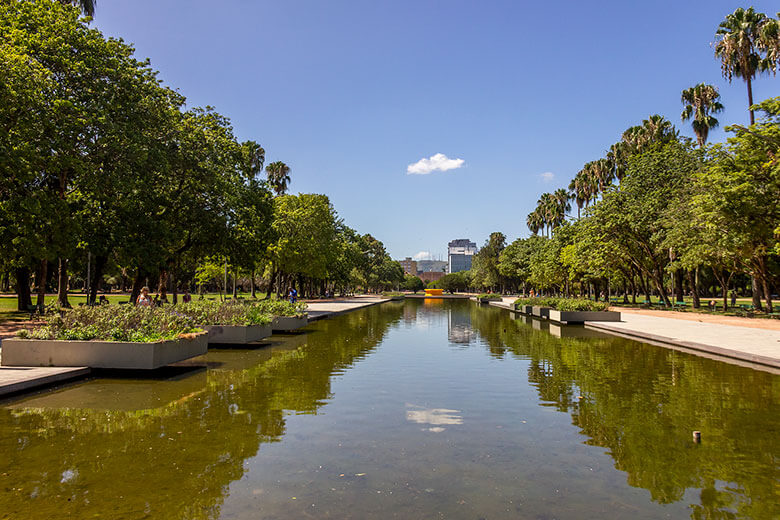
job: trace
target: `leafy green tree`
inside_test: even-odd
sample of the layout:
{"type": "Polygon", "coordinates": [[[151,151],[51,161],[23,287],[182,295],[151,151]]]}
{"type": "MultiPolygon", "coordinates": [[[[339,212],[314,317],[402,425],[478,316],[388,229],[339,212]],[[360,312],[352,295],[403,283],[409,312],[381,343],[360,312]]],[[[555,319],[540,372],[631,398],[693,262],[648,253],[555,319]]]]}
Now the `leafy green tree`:
{"type": "Polygon", "coordinates": [[[506,237],[500,232],[493,232],[486,241],[484,246],[474,256],[472,262],[472,282],[475,286],[483,288],[500,289],[503,281],[499,271],[499,257],[505,246],[506,237]]]}
{"type": "Polygon", "coordinates": [[[599,203],[592,208],[594,232],[612,242],[614,247],[623,251],[637,269],[650,279],[666,305],[671,305],[664,281],[664,273],[669,260],[669,250],[664,246],[665,233],[662,221],[670,205],[682,191],[682,187],[693,180],[693,175],[701,169],[700,158],[687,146],[675,141],[632,158],[627,174],[621,183],[620,189],[607,192],[599,203]]]}
{"type": "Polygon", "coordinates": [[[406,275],[403,282],[402,287],[404,289],[416,293],[421,290],[425,287],[424,283],[419,277],[411,275],[406,275]]]}
{"type": "Polygon", "coordinates": [[[275,279],[277,291],[283,291],[299,276],[317,279],[324,279],[328,272],[328,265],[335,260],[338,250],[336,246],[337,230],[337,216],[327,196],[318,194],[300,194],[298,195],[282,195],[274,198],[274,216],[272,225],[275,239],[268,247],[272,268],[272,280],[275,279]]]}
{"type": "Polygon", "coordinates": [[[771,259],[776,250],[778,237],[775,233],[780,217],[780,164],[777,159],[777,152],[780,147],[780,98],[772,98],[758,105],[757,109],[765,114],[762,120],[748,128],[737,126],[726,128],[735,134],[727,144],[716,149],[712,163],[705,173],[697,176],[702,188],[695,201],[702,209],[702,218],[722,225],[730,238],[729,243],[736,242],[738,251],[748,270],[762,286],[768,310],[772,312],[771,289],[771,259]]]}

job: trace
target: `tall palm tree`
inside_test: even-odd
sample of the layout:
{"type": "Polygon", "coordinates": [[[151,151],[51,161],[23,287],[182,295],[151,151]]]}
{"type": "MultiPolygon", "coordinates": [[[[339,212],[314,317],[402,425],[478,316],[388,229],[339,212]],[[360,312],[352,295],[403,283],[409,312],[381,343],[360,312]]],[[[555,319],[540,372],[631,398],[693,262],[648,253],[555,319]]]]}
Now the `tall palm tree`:
{"type": "Polygon", "coordinates": [[[543,228],[544,224],[542,216],[537,208],[528,215],[526,223],[530,231],[535,235],[543,228]]]}
{"type": "Polygon", "coordinates": [[[60,0],[61,3],[67,5],[75,5],[81,9],[86,16],[93,17],[94,15],[96,0],[60,0]]]}
{"type": "Polygon", "coordinates": [[[241,143],[240,148],[240,170],[247,180],[255,180],[258,175],[262,173],[265,159],[265,150],[260,144],[254,141],[249,140],[241,143]]]}
{"type": "Polygon", "coordinates": [[[749,9],[737,8],[735,12],[726,16],[716,32],[715,56],[720,59],[723,76],[731,82],[733,76],[741,77],[747,84],[750,119],[750,125],[755,123],[754,113],[752,109],[753,103],[752,82],[758,72],[769,71],[775,72],[777,61],[772,61],[771,56],[778,57],[774,50],[778,45],[770,40],[773,27],[776,35],[776,25],[772,22],[766,25],[768,20],[765,14],[755,12],[751,6],[749,9]],[[762,56],[762,51],[767,53],[769,57],[762,56]]]}
{"type": "Polygon", "coordinates": [[[555,227],[562,225],[565,221],[566,215],[571,209],[569,194],[567,190],[559,187],[552,195],[556,202],[556,208],[554,221],[555,223],[555,227]]]}
{"type": "Polygon", "coordinates": [[[682,121],[692,120],[692,127],[700,147],[704,146],[707,140],[710,129],[715,128],[719,125],[719,121],[710,114],[721,112],[725,107],[719,102],[720,96],[716,87],[702,83],[700,84],[682,91],[681,100],[685,106],[681,116],[682,121]]]}
{"type": "Polygon", "coordinates": [[[289,174],[291,170],[283,161],[277,161],[267,165],[266,170],[269,184],[276,194],[277,196],[284,194],[287,190],[288,185],[290,181],[290,177],[289,174]]]}
{"type": "Polygon", "coordinates": [[[582,188],[581,184],[582,178],[578,173],[572,180],[569,185],[569,196],[571,200],[574,200],[577,207],[577,218],[580,219],[581,210],[585,202],[584,190],[582,188]]]}

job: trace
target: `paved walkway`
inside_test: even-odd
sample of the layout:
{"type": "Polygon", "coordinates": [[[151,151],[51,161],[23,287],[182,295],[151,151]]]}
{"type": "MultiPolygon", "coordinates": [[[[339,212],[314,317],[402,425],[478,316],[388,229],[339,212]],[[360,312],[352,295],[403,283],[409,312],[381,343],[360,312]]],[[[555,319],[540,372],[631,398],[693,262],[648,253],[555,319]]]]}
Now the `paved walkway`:
{"type": "Polygon", "coordinates": [[[90,369],[86,367],[12,367],[0,366],[0,396],[31,390],[56,383],[85,376],[90,373],[90,369]]]}
{"type": "Polygon", "coordinates": [[[621,322],[586,322],[585,327],[643,340],[681,347],[689,350],[707,353],[780,369],[780,331],[743,326],[721,324],[625,312],[621,316],[621,322]]]}
{"type": "Polygon", "coordinates": [[[387,298],[376,296],[354,296],[356,297],[333,299],[335,300],[315,301],[311,301],[307,302],[308,307],[309,321],[314,321],[338,315],[343,313],[389,301],[387,298]]]}

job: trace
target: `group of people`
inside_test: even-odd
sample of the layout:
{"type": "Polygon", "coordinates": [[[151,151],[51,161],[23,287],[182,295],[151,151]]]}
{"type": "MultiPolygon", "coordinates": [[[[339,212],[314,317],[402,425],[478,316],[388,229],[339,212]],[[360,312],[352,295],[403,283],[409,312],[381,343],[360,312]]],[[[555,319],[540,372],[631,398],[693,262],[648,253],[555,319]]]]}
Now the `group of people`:
{"type": "MultiPolygon", "coordinates": [[[[135,303],[136,306],[143,307],[147,307],[160,306],[168,303],[167,296],[163,294],[162,299],[159,294],[152,298],[148,287],[144,286],[141,291],[135,303]]],[[[192,299],[191,295],[188,288],[182,296],[182,303],[189,303],[192,299]]]]}

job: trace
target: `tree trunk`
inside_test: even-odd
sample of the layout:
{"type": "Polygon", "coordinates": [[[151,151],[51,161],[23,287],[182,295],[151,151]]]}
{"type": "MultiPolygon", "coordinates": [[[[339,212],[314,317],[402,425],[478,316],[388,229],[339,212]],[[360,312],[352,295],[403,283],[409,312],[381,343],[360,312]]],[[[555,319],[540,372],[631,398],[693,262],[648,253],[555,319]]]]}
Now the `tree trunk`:
{"type": "Polygon", "coordinates": [[[160,301],[164,301],[167,300],[167,296],[168,276],[169,276],[168,269],[162,269],[159,276],[157,293],[159,294],[160,301]]]}
{"type": "Polygon", "coordinates": [[[234,269],[233,276],[233,286],[232,295],[233,299],[237,299],[237,285],[238,271],[234,269]]]}
{"type": "Polygon", "coordinates": [[[105,255],[96,255],[95,258],[94,267],[90,283],[90,291],[87,300],[89,304],[95,304],[97,299],[97,292],[101,285],[103,272],[109,258],[105,255]]]}
{"type": "Polygon", "coordinates": [[[136,273],[131,291],[130,302],[131,305],[135,305],[140,294],[141,290],[144,285],[144,274],[140,268],[139,268],[136,273]]]}
{"type": "Polygon", "coordinates": [[[666,307],[671,307],[671,302],[669,299],[668,294],[665,287],[663,278],[663,274],[654,271],[652,278],[655,283],[661,299],[666,307]]]}
{"type": "Polygon", "coordinates": [[[59,258],[58,289],[58,303],[61,308],[69,308],[71,307],[68,300],[68,282],[67,263],[67,259],[61,257],[59,258]]]}
{"type": "Polygon", "coordinates": [[[747,83],[748,97],[749,103],[750,123],[752,126],[755,122],[754,115],[754,111],[752,110],[753,102],[752,83],[750,78],[748,77],[746,81],[747,83]]]}
{"type": "Polygon", "coordinates": [[[175,267],[170,270],[170,278],[172,297],[172,301],[173,305],[178,303],[178,286],[176,278],[176,272],[175,267]]]}
{"type": "Polygon", "coordinates": [[[761,290],[759,285],[755,276],[751,276],[752,303],[754,309],[758,310],[762,310],[761,295],[761,290]]]}
{"type": "Polygon", "coordinates": [[[251,297],[256,300],[256,290],[255,275],[255,271],[256,270],[252,269],[250,275],[250,276],[251,297]]]}
{"type": "Polygon", "coordinates": [[[675,296],[677,302],[684,302],[683,285],[683,269],[678,269],[675,273],[675,296]]]}
{"type": "Polygon", "coordinates": [[[266,293],[266,299],[270,298],[273,291],[274,282],[276,275],[276,274],[272,266],[266,293]]]}
{"type": "Polygon", "coordinates": [[[40,265],[38,273],[38,290],[36,306],[37,306],[39,310],[43,309],[45,306],[45,302],[46,284],[48,273],[48,262],[45,258],[40,261],[40,265]]]}
{"type": "Polygon", "coordinates": [[[692,297],[692,308],[696,309],[700,308],[700,301],[696,279],[695,270],[688,270],[688,277],[689,283],[691,287],[692,297]]]}
{"type": "Polygon", "coordinates": [[[32,304],[30,285],[30,271],[28,267],[19,267],[15,269],[17,300],[17,309],[20,311],[27,311],[32,304]]]}

